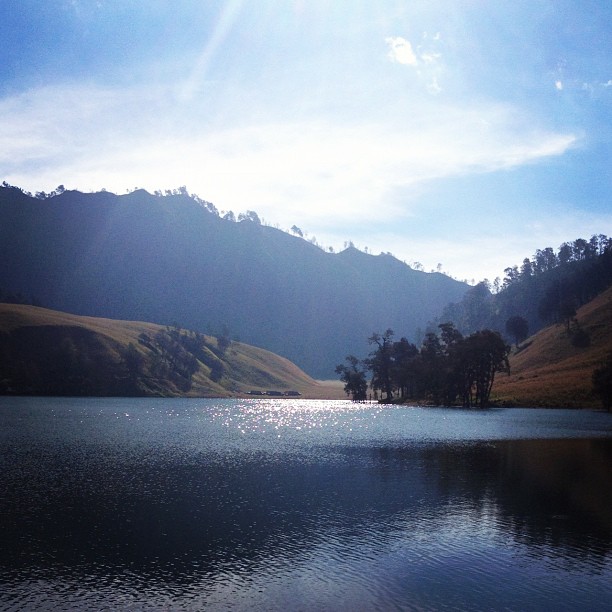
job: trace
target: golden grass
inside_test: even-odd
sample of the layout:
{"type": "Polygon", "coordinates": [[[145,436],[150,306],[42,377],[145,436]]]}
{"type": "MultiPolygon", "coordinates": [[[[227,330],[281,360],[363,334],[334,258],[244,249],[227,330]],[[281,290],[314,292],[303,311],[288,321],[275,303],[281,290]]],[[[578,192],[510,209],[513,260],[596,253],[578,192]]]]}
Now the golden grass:
{"type": "Polygon", "coordinates": [[[119,321],[111,319],[83,316],[32,306],[0,303],[0,330],[7,332],[22,326],[45,326],[52,325],[79,326],[108,337],[122,344],[137,343],[139,333],[154,333],[162,327],[151,323],[128,321],[119,321]]]}
{"type": "Polygon", "coordinates": [[[612,350],[612,287],[579,310],[577,314],[578,325],[590,335],[590,346],[583,348],[573,346],[564,325],[556,325],[543,329],[526,341],[518,351],[514,350],[510,358],[511,376],[498,374],[493,389],[492,400],[514,405],[560,407],[598,407],[600,403],[598,398],[593,395],[591,378],[593,370],[597,368],[612,350]]]}
{"type": "MultiPolygon", "coordinates": [[[[209,378],[210,369],[202,363],[192,379],[192,388],[186,395],[213,397],[246,396],[250,390],[265,391],[298,391],[302,397],[317,399],[336,399],[345,397],[342,387],[336,384],[322,383],[313,379],[288,360],[269,351],[234,341],[223,357],[225,375],[221,381],[215,382],[209,378]]],[[[32,306],[0,303],[0,332],[10,332],[23,326],[50,326],[83,327],[99,335],[101,342],[109,349],[109,358],[116,360],[120,358],[110,346],[114,344],[127,348],[130,343],[146,358],[147,350],[138,341],[140,334],[144,333],[152,337],[165,327],[151,323],[108,319],[75,315],[32,306]]],[[[215,340],[207,336],[207,342],[214,346],[215,340]]],[[[176,389],[171,389],[170,394],[176,393],[176,389]]]]}

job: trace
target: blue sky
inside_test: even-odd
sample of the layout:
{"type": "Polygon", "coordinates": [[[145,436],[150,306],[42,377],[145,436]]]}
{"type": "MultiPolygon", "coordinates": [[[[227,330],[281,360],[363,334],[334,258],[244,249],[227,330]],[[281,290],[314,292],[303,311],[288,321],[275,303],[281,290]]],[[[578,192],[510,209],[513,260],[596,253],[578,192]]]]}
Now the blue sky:
{"type": "Polygon", "coordinates": [[[182,185],[225,211],[255,210],[268,224],[287,229],[295,224],[324,246],[341,250],[348,239],[376,254],[389,251],[405,262],[421,262],[426,271],[438,267],[459,279],[492,280],[539,249],[596,233],[612,234],[612,5],[604,1],[384,0],[260,0],[254,1],[6,0],[0,4],[0,179],[32,191],[48,191],[60,184],[83,191],[174,188],[182,185]]]}

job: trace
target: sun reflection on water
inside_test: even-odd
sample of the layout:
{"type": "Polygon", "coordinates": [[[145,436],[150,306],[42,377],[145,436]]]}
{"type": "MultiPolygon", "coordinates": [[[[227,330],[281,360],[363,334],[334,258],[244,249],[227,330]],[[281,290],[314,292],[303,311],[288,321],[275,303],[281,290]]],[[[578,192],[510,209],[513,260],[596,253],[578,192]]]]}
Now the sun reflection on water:
{"type": "Polygon", "coordinates": [[[335,429],[340,428],[351,431],[355,428],[367,428],[383,409],[377,405],[367,404],[358,404],[345,400],[297,400],[275,399],[248,399],[239,402],[219,403],[211,413],[210,408],[203,408],[214,420],[231,429],[236,429],[244,433],[273,433],[279,436],[288,431],[297,432],[306,432],[313,430],[335,429]]]}

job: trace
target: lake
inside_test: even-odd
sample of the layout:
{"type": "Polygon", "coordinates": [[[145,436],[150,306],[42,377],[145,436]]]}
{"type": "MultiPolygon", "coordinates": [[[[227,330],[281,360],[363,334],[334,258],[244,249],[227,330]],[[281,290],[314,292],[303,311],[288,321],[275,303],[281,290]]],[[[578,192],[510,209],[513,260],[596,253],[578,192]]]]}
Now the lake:
{"type": "Polygon", "coordinates": [[[612,414],[588,411],[523,409],[473,410],[385,406],[341,401],[273,400],[0,398],[0,609],[9,610],[458,610],[612,610],[612,414]]]}

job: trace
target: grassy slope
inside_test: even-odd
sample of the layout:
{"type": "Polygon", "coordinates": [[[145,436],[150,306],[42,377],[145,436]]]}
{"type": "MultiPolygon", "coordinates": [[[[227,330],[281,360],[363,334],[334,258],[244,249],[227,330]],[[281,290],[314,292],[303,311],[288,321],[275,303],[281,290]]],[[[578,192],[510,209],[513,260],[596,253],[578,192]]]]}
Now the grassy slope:
{"type": "MultiPolygon", "coordinates": [[[[149,367],[152,355],[148,348],[139,343],[139,336],[144,333],[152,337],[164,327],[149,323],[78,316],[32,306],[0,304],[0,334],[27,330],[36,336],[35,328],[46,329],[53,328],[60,338],[67,336],[75,337],[73,333],[76,327],[91,333],[87,336],[90,346],[95,341],[96,355],[116,369],[121,360],[121,353],[131,343],[144,359],[143,374],[138,382],[143,394],[169,395],[209,396],[220,397],[241,395],[251,390],[274,390],[285,391],[294,390],[309,398],[344,397],[336,386],[322,384],[312,379],[291,362],[270,352],[237,342],[233,342],[223,357],[225,376],[217,384],[209,378],[209,368],[201,362],[192,380],[192,388],[184,394],[169,380],[156,379],[150,374],[149,367]]],[[[207,338],[208,343],[215,345],[215,339],[207,338]]],[[[109,379],[109,389],[114,384],[109,379]]]]}
{"type": "Polygon", "coordinates": [[[591,379],[593,370],[598,367],[612,349],[612,287],[591,302],[580,308],[577,314],[578,324],[590,335],[590,346],[583,348],[573,347],[563,325],[554,325],[540,331],[523,344],[519,351],[514,350],[510,359],[511,375],[498,374],[492,394],[492,399],[522,406],[573,407],[599,407],[599,400],[593,396],[591,379]]]}

